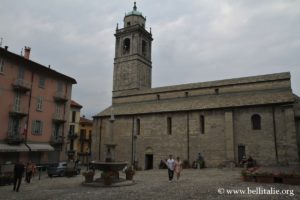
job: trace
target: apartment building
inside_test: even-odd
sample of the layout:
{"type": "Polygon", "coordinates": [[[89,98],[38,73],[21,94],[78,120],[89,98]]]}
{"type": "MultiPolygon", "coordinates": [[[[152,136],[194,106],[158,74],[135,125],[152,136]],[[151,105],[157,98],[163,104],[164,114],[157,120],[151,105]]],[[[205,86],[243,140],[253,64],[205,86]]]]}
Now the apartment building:
{"type": "Polygon", "coordinates": [[[37,163],[49,162],[53,162],[66,159],[66,155],[67,149],[66,145],[68,129],[69,113],[70,105],[71,101],[72,85],[77,83],[75,79],[58,72],[48,67],[44,66],[29,59],[30,55],[30,47],[25,47],[24,57],[9,51],[7,46],[4,48],[0,47],[0,164],[9,161],[14,162],[19,160],[26,161],[30,159],[37,163]]]}
{"type": "Polygon", "coordinates": [[[82,108],[82,107],[80,104],[73,100],[71,100],[69,118],[69,133],[68,137],[69,141],[68,154],[69,159],[77,160],[76,159],[78,158],[76,157],[78,150],[78,145],[77,145],[79,140],[78,139],[79,132],[80,112],[82,108]]]}
{"type": "Polygon", "coordinates": [[[92,137],[93,121],[88,119],[83,115],[83,117],[80,117],[80,123],[79,121],[80,129],[80,135],[78,145],[78,153],[77,151],[78,158],[81,162],[83,164],[88,164],[89,160],[90,162],[91,154],[92,137]]]}

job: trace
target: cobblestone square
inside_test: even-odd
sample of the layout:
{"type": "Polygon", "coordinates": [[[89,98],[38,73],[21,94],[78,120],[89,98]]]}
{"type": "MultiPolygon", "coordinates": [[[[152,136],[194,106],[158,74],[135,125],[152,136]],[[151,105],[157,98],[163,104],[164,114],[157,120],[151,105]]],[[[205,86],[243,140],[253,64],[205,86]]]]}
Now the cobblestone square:
{"type": "MultiPolygon", "coordinates": [[[[35,199],[42,200],[52,200],[61,199],[68,200],[87,199],[91,200],[106,199],[134,199],[138,200],[143,199],[168,199],[172,200],[181,199],[254,199],[299,199],[300,195],[300,186],[285,185],[280,183],[266,184],[243,182],[240,175],[240,169],[223,169],[210,168],[201,170],[189,169],[183,171],[181,179],[178,181],[174,180],[171,182],[168,181],[167,170],[160,170],[138,171],[135,177],[136,184],[132,186],[118,187],[111,188],[89,187],[83,186],[84,177],[80,175],[71,178],[61,177],[49,178],[44,172],[39,181],[37,174],[30,184],[25,183],[23,179],[19,193],[12,191],[13,186],[1,186],[0,191],[1,199],[10,200],[16,199],[29,200],[35,199]],[[263,189],[272,191],[277,190],[282,191],[286,194],[280,194],[275,195],[269,194],[262,194],[263,189]],[[243,190],[247,194],[228,194],[232,189],[243,190]]],[[[100,176],[100,172],[97,172],[95,177],[100,176]]],[[[120,173],[121,177],[124,177],[124,173],[120,173]]]]}

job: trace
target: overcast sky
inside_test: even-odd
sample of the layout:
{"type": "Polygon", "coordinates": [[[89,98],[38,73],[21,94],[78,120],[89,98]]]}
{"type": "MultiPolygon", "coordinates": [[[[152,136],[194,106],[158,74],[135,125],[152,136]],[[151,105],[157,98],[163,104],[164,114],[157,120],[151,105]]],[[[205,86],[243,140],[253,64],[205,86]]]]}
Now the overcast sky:
{"type": "MultiPolygon", "coordinates": [[[[300,0],[294,0],[160,0],[137,0],[137,7],[147,19],[146,26],[147,31],[151,26],[154,39],[152,49],[152,86],[154,87],[196,82],[210,81],[224,79],[289,71],[292,76],[292,91],[300,96],[300,0]]],[[[83,106],[82,113],[89,117],[93,116],[111,104],[112,79],[116,23],[119,23],[119,28],[123,28],[123,20],[125,13],[131,11],[134,0],[7,0],[0,0],[0,37],[3,38],[2,46],[7,45],[10,51],[19,54],[24,46],[32,47],[31,56],[32,60],[46,66],[50,65],[54,69],[76,79],[78,83],[73,86],[72,98],[83,106]]]]}

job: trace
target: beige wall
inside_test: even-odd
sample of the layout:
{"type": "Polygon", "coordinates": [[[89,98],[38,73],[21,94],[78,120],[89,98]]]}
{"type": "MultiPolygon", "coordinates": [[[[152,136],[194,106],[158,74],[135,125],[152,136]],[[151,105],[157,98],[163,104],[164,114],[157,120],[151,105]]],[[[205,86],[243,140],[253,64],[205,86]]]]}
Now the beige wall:
{"type": "MultiPolygon", "coordinates": [[[[116,159],[131,161],[133,152],[136,152],[134,156],[138,161],[140,166],[144,169],[146,152],[152,151],[154,159],[154,168],[157,168],[161,159],[166,159],[170,153],[176,156],[180,156],[183,161],[189,159],[190,163],[197,159],[198,152],[202,153],[208,167],[216,167],[228,160],[238,162],[238,145],[245,145],[246,149],[246,156],[251,155],[260,165],[271,165],[276,163],[276,157],[273,120],[273,110],[272,106],[256,107],[249,108],[241,108],[183,112],[134,116],[134,119],[139,118],[141,130],[140,135],[133,139],[132,134],[136,132],[133,128],[133,116],[117,116],[114,125],[114,141],[117,145],[116,150],[116,159]],[[254,113],[261,115],[261,130],[252,130],[251,117],[254,113]],[[200,133],[200,115],[205,116],[205,134],[200,133]],[[172,135],[167,135],[167,117],[172,117],[172,135]],[[186,130],[189,126],[189,132],[186,130]]],[[[297,153],[297,148],[294,148],[297,143],[296,138],[290,136],[295,135],[292,123],[286,123],[286,120],[293,120],[289,115],[289,107],[275,106],[274,113],[276,130],[278,159],[279,163],[292,163],[299,160],[297,153]]],[[[92,136],[94,141],[101,141],[100,146],[98,142],[93,143],[93,154],[96,154],[96,159],[99,159],[99,145],[100,147],[101,160],[105,160],[105,145],[108,141],[109,135],[109,123],[108,118],[99,118],[94,120],[94,129],[96,134],[92,136]]]]}

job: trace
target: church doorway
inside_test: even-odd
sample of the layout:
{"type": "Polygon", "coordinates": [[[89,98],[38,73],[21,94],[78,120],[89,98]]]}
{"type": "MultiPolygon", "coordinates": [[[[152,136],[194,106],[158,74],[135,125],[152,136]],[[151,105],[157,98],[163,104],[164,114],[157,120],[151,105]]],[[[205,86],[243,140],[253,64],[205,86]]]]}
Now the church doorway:
{"type": "Polygon", "coordinates": [[[238,163],[240,163],[243,158],[244,155],[246,155],[245,149],[245,145],[238,145],[238,163]]]}
{"type": "Polygon", "coordinates": [[[153,169],[153,154],[145,154],[145,170],[148,170],[153,169]]]}

